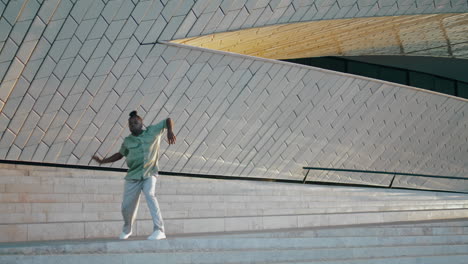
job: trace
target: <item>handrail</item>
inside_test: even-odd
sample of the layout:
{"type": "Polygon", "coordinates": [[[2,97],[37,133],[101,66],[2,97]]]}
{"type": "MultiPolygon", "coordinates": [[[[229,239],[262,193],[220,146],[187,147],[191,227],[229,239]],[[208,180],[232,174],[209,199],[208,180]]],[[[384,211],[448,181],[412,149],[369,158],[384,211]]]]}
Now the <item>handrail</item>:
{"type": "Polygon", "coordinates": [[[443,176],[437,175],[419,174],[410,173],[398,172],[376,171],[365,170],[345,169],[334,168],[312,167],[303,167],[303,169],[307,170],[307,172],[302,182],[304,184],[306,183],[310,170],[334,171],[348,172],[365,173],[384,174],[389,175],[393,175],[389,185],[388,184],[387,188],[393,188],[393,183],[397,175],[398,176],[408,176],[417,177],[436,178],[443,179],[464,180],[468,180],[468,178],[459,177],[451,176],[443,176]]]}
{"type": "Polygon", "coordinates": [[[303,169],[310,170],[314,170],[335,171],[353,172],[366,173],[384,174],[393,175],[411,176],[420,177],[429,177],[436,178],[453,179],[464,180],[468,180],[468,178],[459,177],[453,176],[442,176],[438,175],[418,174],[410,173],[396,172],[376,171],[363,170],[345,169],[331,168],[311,167],[303,167],[303,169]]]}
{"type": "MultiPolygon", "coordinates": [[[[333,170],[333,169],[327,168],[303,167],[304,168],[310,168],[307,173],[303,181],[294,179],[276,178],[269,178],[233,176],[220,175],[198,174],[194,174],[183,172],[179,172],[159,171],[160,175],[172,176],[187,177],[203,178],[223,180],[242,180],[249,181],[270,182],[293,183],[298,184],[305,183],[310,170],[315,169],[333,170]]],[[[63,168],[74,169],[96,170],[103,171],[127,172],[127,169],[110,167],[103,167],[84,165],[59,164],[53,163],[47,163],[30,161],[26,161],[4,160],[0,159],[0,164],[8,164],[32,166],[39,166],[63,168]]],[[[357,186],[361,187],[369,185],[363,184],[342,183],[336,182],[316,182],[310,181],[306,184],[323,184],[327,185],[350,186],[357,186]]],[[[442,192],[467,194],[468,192],[461,191],[445,190],[441,189],[436,191],[442,192]]],[[[434,190],[399,187],[397,188],[424,191],[432,191],[434,190]]],[[[389,187],[371,185],[376,188],[387,188],[389,187]]],[[[359,172],[359,170],[353,170],[351,171],[359,172]]],[[[465,178],[456,178],[461,179],[465,180],[465,178]]],[[[336,170],[344,170],[342,169],[335,169],[336,170]]],[[[394,177],[391,184],[393,183],[394,177]]]]}

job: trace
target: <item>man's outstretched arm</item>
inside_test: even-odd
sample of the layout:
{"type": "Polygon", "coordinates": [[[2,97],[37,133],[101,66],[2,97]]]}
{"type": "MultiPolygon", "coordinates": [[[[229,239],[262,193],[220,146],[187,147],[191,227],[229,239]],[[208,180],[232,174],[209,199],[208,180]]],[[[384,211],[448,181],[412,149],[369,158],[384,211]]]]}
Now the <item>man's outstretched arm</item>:
{"type": "Polygon", "coordinates": [[[91,158],[100,164],[107,163],[109,163],[117,161],[123,158],[123,155],[120,153],[118,152],[107,158],[102,159],[95,155],[91,158]]]}
{"type": "Polygon", "coordinates": [[[168,131],[167,134],[169,144],[175,144],[176,142],[176,137],[173,131],[174,122],[173,121],[171,118],[167,118],[166,121],[166,126],[168,131]]]}

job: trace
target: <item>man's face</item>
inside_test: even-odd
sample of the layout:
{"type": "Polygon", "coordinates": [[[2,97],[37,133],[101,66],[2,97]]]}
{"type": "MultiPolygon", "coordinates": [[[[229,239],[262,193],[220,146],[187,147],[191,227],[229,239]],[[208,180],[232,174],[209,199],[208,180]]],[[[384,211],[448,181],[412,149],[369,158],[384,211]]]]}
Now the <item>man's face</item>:
{"type": "Polygon", "coordinates": [[[130,118],[128,122],[129,122],[129,128],[132,133],[136,133],[142,130],[143,124],[142,120],[136,117],[131,117],[133,118],[130,118]]]}

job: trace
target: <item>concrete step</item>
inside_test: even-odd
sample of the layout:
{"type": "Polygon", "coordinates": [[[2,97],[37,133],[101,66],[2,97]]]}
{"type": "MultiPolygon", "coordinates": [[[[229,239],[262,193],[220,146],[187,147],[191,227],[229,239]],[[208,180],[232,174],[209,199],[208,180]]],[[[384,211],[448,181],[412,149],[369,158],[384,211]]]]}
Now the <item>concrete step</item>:
{"type": "Polygon", "coordinates": [[[363,260],[369,260],[397,258],[415,261],[420,258],[447,257],[465,255],[468,250],[468,245],[465,238],[454,238],[436,239],[436,243],[432,243],[432,239],[417,237],[410,237],[406,238],[367,238],[332,238],[280,239],[217,239],[195,238],[171,239],[160,241],[143,241],[68,243],[63,242],[59,245],[11,246],[1,248],[0,260],[4,263],[102,263],[140,263],[147,261],[155,263],[270,263],[315,261],[325,263],[336,261],[363,260]]]}
{"type": "MultiPolygon", "coordinates": [[[[172,201],[158,197],[159,202],[163,211],[178,211],[217,210],[237,212],[241,214],[260,213],[273,214],[296,213],[325,213],[348,212],[385,211],[428,210],[468,209],[468,203],[461,202],[429,203],[414,203],[400,204],[389,201],[377,203],[356,202],[336,203],[322,203],[315,201],[289,202],[268,202],[264,201],[256,202],[241,202],[219,201],[208,202],[198,201],[172,201]]],[[[104,202],[80,201],[67,202],[67,196],[54,196],[50,198],[45,198],[41,201],[32,201],[35,197],[29,197],[28,202],[22,202],[24,199],[5,201],[0,205],[0,212],[5,212],[14,213],[19,208],[35,207],[23,212],[30,213],[77,212],[120,212],[121,197],[104,197],[104,202]]],[[[142,206],[142,210],[146,210],[146,206],[142,206]]]]}
{"type": "MultiPolygon", "coordinates": [[[[361,258],[346,257],[338,258],[329,258],[321,256],[317,257],[308,257],[308,255],[312,255],[314,251],[290,251],[287,255],[302,254],[297,258],[286,257],[283,255],[278,258],[278,253],[283,253],[283,251],[265,251],[261,255],[253,253],[245,254],[234,252],[228,255],[213,255],[209,252],[197,254],[185,253],[155,253],[139,254],[91,255],[85,254],[81,255],[27,256],[0,256],[1,263],[10,264],[38,264],[61,263],[73,264],[92,263],[135,264],[144,263],[160,263],[187,264],[191,263],[198,264],[218,263],[241,264],[247,263],[254,264],[268,264],[272,263],[277,264],[339,264],[373,264],[377,263],[382,264],[439,264],[443,263],[458,264],[466,264],[467,254],[453,254],[397,256],[361,258]],[[230,257],[234,261],[228,261],[230,257]]],[[[332,254],[336,254],[336,252],[329,252],[328,257],[332,254]]],[[[352,251],[347,253],[352,255],[352,251]]]]}
{"type": "MultiPolygon", "coordinates": [[[[396,200],[391,197],[376,199],[371,195],[367,196],[348,196],[345,194],[335,197],[328,197],[317,195],[300,195],[294,196],[290,193],[288,196],[284,195],[272,196],[274,195],[260,195],[244,194],[246,195],[233,194],[226,192],[217,194],[213,193],[204,193],[199,190],[191,190],[192,193],[184,192],[170,195],[157,187],[156,194],[159,200],[166,202],[223,202],[240,203],[244,202],[249,203],[271,202],[276,203],[280,202],[295,204],[303,202],[314,203],[314,207],[320,206],[323,207],[338,206],[345,207],[352,203],[359,202],[357,205],[363,204],[376,206],[387,205],[403,205],[407,204],[418,205],[468,204],[468,196],[462,197],[449,197],[442,199],[424,199],[424,197],[399,197],[396,200]]],[[[96,202],[103,201],[108,202],[109,198],[118,198],[116,201],[122,197],[123,185],[113,190],[107,189],[101,192],[100,188],[105,189],[105,186],[99,186],[75,185],[71,186],[61,185],[31,185],[29,186],[19,184],[15,186],[10,185],[8,191],[0,192],[0,202],[49,202],[53,201],[66,202],[96,202]]]]}
{"type": "MultiPolygon", "coordinates": [[[[298,201],[307,200],[312,200],[325,202],[357,200],[374,201],[405,201],[409,200],[416,201],[432,201],[437,202],[443,200],[468,201],[467,195],[430,192],[422,192],[395,190],[362,188],[361,192],[351,191],[345,188],[339,189],[324,189],[311,185],[306,185],[282,183],[264,183],[264,186],[254,189],[242,188],[242,184],[255,184],[250,182],[214,180],[203,179],[207,182],[201,184],[169,185],[157,184],[157,195],[170,197],[175,195],[186,196],[204,196],[219,197],[227,196],[242,201],[258,199],[263,200],[272,199],[273,201],[280,200],[298,201]]],[[[50,194],[87,194],[91,195],[102,194],[122,195],[124,180],[113,182],[104,180],[73,178],[57,178],[51,179],[42,177],[20,176],[11,176],[9,177],[0,177],[0,184],[2,190],[0,199],[15,199],[19,199],[28,195],[39,194],[43,195],[50,194]]],[[[188,182],[195,179],[187,178],[188,182]]]]}
{"type": "MultiPolygon", "coordinates": [[[[185,218],[165,218],[166,231],[169,235],[176,234],[193,234],[211,232],[221,232],[270,230],[296,228],[343,226],[363,224],[379,224],[391,222],[398,222],[457,219],[466,217],[468,210],[447,210],[425,211],[359,213],[335,214],[264,216],[185,218]]],[[[121,231],[122,219],[110,221],[74,221],[45,223],[41,222],[36,222],[20,224],[0,224],[0,242],[70,239],[87,239],[109,237],[116,237],[121,231]]],[[[134,234],[138,236],[149,235],[152,231],[152,221],[148,219],[137,219],[134,234]]]]}
{"type": "MultiPolygon", "coordinates": [[[[284,208],[270,209],[273,205],[266,205],[263,208],[254,204],[239,205],[225,204],[206,204],[192,203],[182,204],[174,203],[168,204],[160,202],[162,212],[165,219],[192,218],[225,217],[279,216],[290,215],[312,215],[335,214],[345,214],[350,216],[354,213],[372,213],[395,212],[404,214],[409,212],[432,211],[444,211],[468,209],[467,205],[413,206],[380,206],[372,207],[361,205],[363,206],[328,208],[284,208]],[[244,208],[249,206],[254,208],[244,208]]],[[[0,205],[0,224],[7,224],[41,222],[48,223],[70,221],[96,221],[121,220],[120,203],[110,202],[108,203],[5,203],[0,205]]],[[[146,204],[142,203],[138,211],[137,219],[150,219],[151,217],[146,204]]]]}
{"type": "MultiPolygon", "coordinates": [[[[298,262],[297,261],[289,262],[269,262],[267,263],[282,264],[320,264],[324,263],[331,264],[376,264],[374,263],[383,264],[422,264],[420,263],[429,264],[438,264],[442,263],[461,264],[466,264],[466,259],[468,258],[468,254],[459,254],[455,255],[449,255],[427,256],[411,256],[407,257],[403,256],[402,257],[380,258],[357,259],[335,260],[317,260],[319,261],[311,260],[306,260],[298,262]]],[[[257,262],[255,263],[262,264],[264,263],[257,262]]]]}
{"type": "MultiPolygon", "coordinates": [[[[442,222],[436,221],[428,221],[422,222],[417,224],[417,226],[422,227],[468,227],[468,218],[463,218],[459,219],[455,219],[443,221],[442,222]]],[[[415,225],[413,221],[412,223],[404,224],[400,224],[397,226],[407,227],[411,227],[415,225]]]]}
{"type": "MultiPolygon", "coordinates": [[[[458,198],[466,199],[466,195],[451,194],[434,192],[429,194],[422,192],[416,193],[412,191],[385,189],[364,188],[348,187],[331,187],[269,182],[255,182],[218,180],[188,177],[166,176],[161,176],[158,185],[160,194],[174,194],[176,189],[178,194],[191,194],[195,189],[197,193],[214,194],[223,194],[227,193],[242,195],[251,195],[292,196],[290,192],[301,191],[300,196],[311,194],[315,196],[326,197],[359,196],[373,196],[375,200],[392,198],[398,200],[400,196],[405,197],[409,196],[422,200],[436,200],[441,198],[446,199],[450,197],[454,199],[458,198]],[[335,194],[340,191],[340,195],[335,194]]],[[[0,185],[7,185],[6,192],[13,192],[10,190],[26,190],[30,193],[35,186],[37,192],[44,193],[48,192],[59,193],[122,193],[124,173],[114,172],[78,170],[58,168],[54,170],[50,168],[41,168],[34,165],[33,169],[29,167],[22,170],[10,169],[0,169],[0,185]],[[51,188],[51,185],[60,185],[60,188],[51,188]],[[38,185],[44,185],[45,188],[38,188],[38,185]],[[23,185],[23,189],[19,189],[19,184],[23,185]]]]}
{"type": "Polygon", "coordinates": [[[63,241],[59,243],[50,243],[46,242],[34,245],[30,245],[23,243],[4,245],[0,245],[0,255],[33,255],[82,254],[94,254],[98,253],[115,254],[119,254],[132,252],[145,253],[159,253],[175,251],[184,252],[211,251],[242,251],[265,250],[273,249],[280,250],[307,249],[334,249],[382,247],[394,247],[409,246],[414,247],[458,245],[468,245],[468,235],[460,235],[456,236],[423,236],[369,237],[365,236],[353,237],[344,236],[340,237],[316,237],[294,238],[220,238],[198,237],[170,238],[160,241],[155,242],[145,240],[145,238],[139,238],[139,240],[119,241],[73,241],[71,242],[63,241]]]}
{"type": "Polygon", "coordinates": [[[410,224],[396,224],[360,225],[337,227],[297,228],[295,229],[285,229],[258,231],[242,232],[232,232],[224,235],[218,234],[208,234],[217,237],[222,236],[228,238],[252,238],[256,237],[263,238],[305,237],[371,237],[369,236],[382,237],[413,236],[433,236],[456,235],[468,235],[468,220],[460,221],[447,220],[443,222],[426,221],[420,222],[413,222],[410,224]]]}
{"type": "MultiPolygon", "coordinates": [[[[331,187],[272,182],[262,182],[231,180],[219,180],[187,177],[161,176],[158,182],[157,194],[169,234],[266,230],[286,228],[322,227],[378,223],[462,218],[468,216],[468,196],[448,193],[350,187],[331,187]]],[[[122,222],[120,210],[125,173],[112,173],[100,171],[89,171],[68,169],[20,166],[13,169],[3,167],[0,172],[0,241],[28,241],[71,238],[75,239],[86,238],[114,237],[120,233],[122,222]]],[[[135,234],[144,236],[152,232],[150,216],[145,204],[141,204],[136,227],[135,234]]]]}

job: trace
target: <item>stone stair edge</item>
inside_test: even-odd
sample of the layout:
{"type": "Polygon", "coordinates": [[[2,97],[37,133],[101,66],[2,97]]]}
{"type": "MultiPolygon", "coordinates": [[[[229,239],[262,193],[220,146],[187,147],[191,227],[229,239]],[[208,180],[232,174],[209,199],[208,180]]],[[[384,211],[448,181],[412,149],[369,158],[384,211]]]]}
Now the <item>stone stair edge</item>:
{"type": "MultiPolygon", "coordinates": [[[[305,230],[313,228],[324,228],[328,229],[333,228],[360,228],[364,226],[366,227],[379,226],[385,225],[394,228],[392,225],[400,226],[409,225],[420,225],[436,223],[457,222],[466,218],[458,218],[444,218],[430,219],[400,220],[379,222],[375,221],[371,222],[349,223],[338,224],[336,223],[331,223],[312,226],[310,225],[290,227],[284,227],[276,228],[272,227],[261,229],[249,229],[225,231],[214,231],[209,233],[241,232],[278,232],[274,230],[281,230],[280,232],[287,230],[292,230],[296,231],[305,230]]],[[[66,221],[25,223],[11,224],[0,224],[0,227],[17,226],[24,226],[22,227],[33,226],[75,225],[78,224],[88,225],[92,225],[121,224],[122,220],[117,220],[82,221],[66,221]]],[[[311,216],[308,214],[303,214],[303,215],[257,216],[242,216],[220,217],[173,218],[165,218],[166,222],[173,221],[184,221],[217,220],[229,221],[235,219],[271,219],[274,217],[304,217],[311,216]]],[[[152,219],[148,218],[146,219],[137,219],[136,222],[137,227],[144,222],[150,223],[152,219]]],[[[190,234],[190,232],[178,233],[181,234],[190,234]]],[[[205,232],[198,232],[192,234],[199,234],[205,232]]],[[[316,216],[328,216],[320,214],[316,216]]],[[[467,225],[461,227],[468,227],[468,223],[467,225]]],[[[466,224],[463,220],[461,223],[466,224]]]]}
{"type": "MultiPolygon", "coordinates": [[[[310,197],[320,197],[323,199],[333,199],[337,196],[329,194],[333,189],[320,191],[311,189],[295,190],[261,189],[245,189],[223,188],[197,188],[197,186],[186,187],[176,186],[174,188],[164,187],[157,185],[157,192],[164,195],[192,195],[215,196],[266,196],[275,197],[279,196],[310,197]],[[302,191],[298,194],[291,194],[295,191],[302,191]]],[[[16,183],[14,184],[2,184],[4,189],[0,194],[18,194],[22,193],[33,194],[87,194],[91,195],[96,194],[104,194],[98,191],[106,187],[112,187],[107,194],[120,194],[123,188],[123,184],[69,184],[48,183],[40,184],[24,184],[16,183]],[[34,187],[44,187],[43,190],[34,192],[34,187]]],[[[373,190],[368,192],[354,192],[345,190],[340,192],[339,198],[344,199],[348,196],[355,198],[364,198],[377,201],[393,199],[398,200],[410,199],[415,200],[468,200],[468,195],[447,195],[443,196],[437,195],[420,195],[414,196],[410,194],[393,194],[377,190],[373,190]]]]}
{"type": "MultiPolygon", "coordinates": [[[[229,213],[219,210],[164,210],[165,219],[170,220],[185,220],[208,219],[218,219],[222,218],[227,219],[260,219],[264,217],[303,216],[314,216],[333,217],[337,215],[348,216],[360,216],[365,214],[378,216],[380,214],[384,217],[386,213],[405,213],[412,212],[419,213],[419,210],[390,210],[383,212],[375,210],[357,211],[315,211],[313,209],[307,210],[299,210],[293,214],[288,209],[273,211],[263,211],[259,209],[256,211],[251,209],[252,213],[241,214],[237,211],[229,213]]],[[[2,217],[0,225],[25,224],[42,224],[88,222],[96,222],[121,221],[121,212],[116,210],[101,212],[94,211],[78,212],[74,211],[67,213],[53,211],[49,212],[19,213],[10,213],[8,217],[2,217]],[[75,219],[75,221],[66,221],[69,219],[75,219]]],[[[138,220],[145,221],[152,219],[148,210],[140,210],[138,216],[138,220]]],[[[441,211],[431,207],[430,212],[441,211]]],[[[450,209],[453,210],[462,210],[460,209],[450,209]]]]}
{"type": "MultiPolygon", "coordinates": [[[[464,221],[466,218],[455,218],[449,219],[426,220],[428,219],[416,220],[396,221],[380,223],[372,223],[334,224],[312,226],[290,227],[272,227],[259,229],[245,228],[230,228],[229,225],[221,230],[200,231],[192,228],[193,231],[185,231],[181,233],[177,232],[175,228],[181,223],[172,223],[174,230],[167,232],[171,236],[185,236],[228,235],[263,234],[283,232],[303,232],[338,229],[341,230],[359,229],[367,227],[379,228],[393,228],[392,225],[398,226],[411,224],[420,226],[424,224],[447,223],[459,221],[464,221]]],[[[63,240],[65,237],[73,239],[94,239],[108,237],[113,237],[118,234],[121,227],[121,221],[106,221],[105,223],[97,222],[63,223],[62,226],[55,224],[34,224],[36,228],[49,230],[51,228],[62,230],[64,228],[76,228],[81,229],[86,232],[80,235],[51,237],[47,240],[63,240]],[[113,235],[109,235],[107,231],[104,236],[96,235],[93,230],[97,228],[100,229],[104,227],[106,223],[110,226],[113,235]],[[90,235],[84,228],[90,228],[90,235]]],[[[136,231],[135,235],[146,235],[152,232],[145,226],[150,226],[151,220],[137,220],[136,231]],[[146,222],[143,226],[141,222],[146,222]]],[[[10,225],[8,227],[18,231],[27,232],[32,228],[25,224],[19,224],[14,226],[10,225]]],[[[13,240],[2,241],[3,244],[18,241],[36,241],[45,240],[40,238],[30,239],[28,233],[24,238],[20,238],[13,240]]],[[[454,227],[456,232],[465,234],[468,230],[468,228],[465,224],[464,228],[457,225],[454,227]]],[[[454,230],[446,230],[446,228],[454,228],[450,226],[443,226],[445,233],[449,232],[453,233],[454,230]]],[[[427,227],[426,230],[430,230],[435,227],[427,227]]]]}
{"type": "MultiPolygon", "coordinates": [[[[120,240],[114,237],[109,238],[74,239],[39,241],[27,241],[0,243],[0,252],[13,248],[44,248],[49,247],[73,250],[75,246],[81,246],[93,249],[94,245],[106,245],[105,249],[117,249],[119,245],[123,245],[127,248],[134,250],[142,249],[147,250],[145,247],[159,247],[158,243],[164,243],[163,245],[167,247],[181,245],[185,245],[193,243],[193,247],[202,248],[210,247],[215,248],[221,247],[219,243],[231,244],[235,243],[240,246],[244,246],[244,241],[258,247],[264,247],[265,243],[256,243],[259,241],[269,241],[271,245],[277,243],[283,247],[283,242],[280,243],[276,240],[302,242],[325,242],[338,241],[342,243],[340,246],[347,248],[361,248],[367,246],[398,246],[401,244],[393,244],[383,245],[386,243],[393,243],[396,239],[403,239],[405,243],[411,244],[415,240],[421,241],[412,245],[416,246],[433,245],[441,245],[446,244],[436,240],[432,240],[424,241],[425,237],[434,237],[440,240],[456,238],[454,242],[446,242],[449,244],[466,244],[464,240],[468,240],[468,234],[456,235],[458,234],[429,234],[415,235],[411,234],[407,235],[390,235],[383,237],[370,234],[357,235],[348,233],[341,236],[315,236],[311,235],[305,236],[277,237],[241,237],[231,236],[241,232],[230,232],[231,234],[223,232],[217,233],[195,234],[178,234],[170,235],[167,239],[159,241],[148,241],[146,236],[133,236],[126,240],[120,240]],[[351,244],[356,237],[362,240],[368,239],[369,245],[363,245],[359,243],[351,244]],[[198,244],[209,243],[202,247],[198,244]]],[[[283,248],[331,248],[331,245],[324,243],[315,245],[311,245],[298,243],[285,243],[283,248]]],[[[337,231],[344,228],[338,227],[327,227],[326,230],[337,231]]],[[[269,231],[252,231],[244,234],[263,233],[269,233],[269,231]]],[[[361,229],[354,227],[345,227],[350,230],[361,229]]],[[[318,228],[311,229],[303,231],[317,231],[318,228]]],[[[286,231],[278,231],[281,233],[289,233],[286,231]]],[[[401,243],[402,240],[397,241],[401,243]]]]}
{"type": "MultiPolygon", "coordinates": [[[[315,259],[306,259],[290,261],[271,261],[273,260],[265,261],[256,261],[255,264],[321,264],[325,263],[330,264],[375,264],[375,261],[384,261],[377,263],[388,264],[419,264],[423,263],[432,264],[447,263],[447,261],[452,264],[466,264],[466,258],[468,258],[468,254],[452,254],[448,255],[440,255],[410,256],[388,257],[352,258],[354,259],[333,259],[329,260],[323,259],[319,260],[315,259]]],[[[29,261],[28,263],[32,262],[34,257],[28,256],[21,258],[14,256],[8,256],[3,258],[12,263],[18,263],[19,260],[29,261]]],[[[114,256],[110,258],[108,257],[105,258],[108,263],[123,263],[120,256],[114,256]]],[[[59,261],[67,260],[71,263],[77,263],[81,264],[81,262],[76,262],[76,259],[72,259],[64,257],[58,259],[56,258],[51,260],[61,263],[59,261]]],[[[154,261],[153,255],[149,255],[144,258],[139,258],[140,262],[149,261],[154,261]]],[[[250,261],[246,262],[229,262],[229,264],[242,264],[253,263],[250,261]]],[[[184,262],[180,263],[192,263],[189,258],[185,258],[184,262]]],[[[199,264],[210,264],[213,262],[196,262],[199,264]]],[[[46,263],[50,263],[46,261],[42,263],[39,259],[35,264],[46,263]]],[[[171,258],[169,259],[175,263],[175,259],[171,258]]]]}
{"type": "MultiPolygon", "coordinates": [[[[322,263],[331,264],[373,264],[377,263],[394,264],[415,264],[428,263],[432,264],[439,263],[447,263],[448,260],[452,264],[466,264],[466,259],[468,258],[468,254],[452,254],[448,255],[440,255],[411,256],[389,257],[382,257],[360,258],[355,258],[343,260],[338,260],[334,259],[328,260],[305,260],[290,262],[279,261],[257,262],[254,263],[258,264],[324,264],[322,263]],[[433,262],[434,259],[439,259],[441,260],[437,262],[433,262]],[[375,262],[377,261],[385,261],[383,262],[375,262]]],[[[232,262],[228,264],[245,264],[245,262],[232,262]]]]}
{"type": "MultiPolygon", "coordinates": [[[[159,254],[169,253],[172,254],[182,254],[186,253],[199,254],[220,254],[232,252],[242,252],[242,254],[247,254],[250,252],[295,252],[302,252],[307,251],[310,253],[317,253],[317,251],[347,251],[354,252],[358,250],[362,251],[372,249],[378,249],[379,251],[392,250],[399,252],[398,248],[407,250],[419,248],[426,248],[428,253],[432,249],[436,249],[440,250],[441,246],[445,248],[445,255],[463,254],[458,252],[468,247],[465,242],[442,244],[422,244],[386,245],[348,246],[339,245],[338,247],[287,247],[281,248],[264,245],[266,247],[247,248],[243,247],[235,248],[222,248],[216,247],[206,248],[194,247],[190,249],[177,247],[175,240],[156,241],[138,240],[139,246],[153,246],[146,249],[136,248],[132,247],[128,248],[131,252],[119,250],[115,250],[116,245],[121,245],[127,243],[122,241],[114,242],[107,242],[100,248],[96,248],[95,245],[83,243],[85,246],[92,246],[91,250],[88,252],[79,251],[79,246],[71,244],[55,247],[56,252],[45,249],[46,246],[36,246],[36,251],[31,251],[34,247],[23,247],[23,252],[20,247],[10,248],[4,248],[0,247],[0,261],[2,256],[15,255],[51,256],[56,255],[80,255],[95,254],[99,255],[106,254],[120,255],[129,254],[142,254],[146,253],[159,254]],[[168,246],[167,249],[160,249],[161,242],[168,246]],[[7,251],[14,251],[8,255],[7,251]],[[78,250],[78,252],[73,252],[73,250],[78,250]],[[455,252],[446,252],[451,250],[455,252]]],[[[415,255],[418,256],[439,256],[444,254],[429,254],[425,255],[415,255]]],[[[410,253],[402,253],[402,256],[411,256],[410,253]]],[[[301,240],[308,240],[308,237],[301,240]]],[[[255,240],[263,240],[261,239],[255,238],[255,240]]],[[[266,240],[273,240],[271,239],[263,239],[266,240]]],[[[241,241],[246,239],[240,239],[241,241]]]]}
{"type": "MultiPolygon", "coordinates": [[[[165,219],[170,220],[186,220],[209,219],[239,218],[246,218],[269,217],[282,217],[287,216],[291,217],[300,216],[320,216],[324,215],[328,216],[339,215],[369,214],[379,214],[402,213],[411,213],[434,212],[445,212],[466,211],[468,214],[468,208],[449,208],[447,209],[440,209],[404,210],[373,211],[363,211],[341,212],[323,212],[307,213],[281,214],[259,215],[238,215],[218,216],[196,217],[165,217],[165,219]]],[[[27,224],[40,224],[63,223],[75,223],[72,221],[59,222],[33,223],[24,223],[27,224]]],[[[73,211],[68,213],[84,214],[89,213],[93,213],[96,211],[82,212],[73,211]]],[[[118,211],[100,211],[96,213],[120,213],[119,209],[118,211]]],[[[34,213],[50,214],[59,213],[61,212],[52,211],[50,212],[36,212],[34,213]]],[[[79,222],[102,222],[100,221],[76,221],[79,222]]],[[[150,220],[150,218],[146,219],[142,219],[138,219],[142,221],[150,220]]],[[[181,210],[177,210],[175,211],[169,211],[172,212],[176,212],[181,210]]],[[[215,209],[207,209],[207,211],[213,210],[215,209]]],[[[75,204],[81,204],[80,202],[75,204]]]]}
{"type": "MultiPolygon", "coordinates": [[[[185,200],[178,200],[162,199],[159,197],[158,202],[168,205],[172,207],[186,205],[207,205],[204,207],[193,207],[193,209],[234,209],[262,209],[266,210],[281,209],[316,209],[339,208],[360,208],[364,207],[377,208],[399,208],[432,207],[436,208],[443,207],[447,210],[454,209],[463,209],[468,208],[468,202],[459,201],[446,201],[439,203],[432,203],[418,200],[413,203],[408,203],[404,204],[405,201],[399,201],[385,200],[373,201],[368,203],[357,201],[347,202],[339,200],[331,201],[318,201],[314,200],[296,201],[259,201],[255,202],[248,200],[241,201],[221,200],[206,201],[201,199],[197,200],[195,199],[191,201],[185,200]],[[268,207],[257,208],[256,206],[264,206],[274,204],[274,208],[268,207]],[[238,207],[242,205],[253,205],[250,207],[238,207]],[[216,204],[219,208],[209,207],[216,204]]],[[[2,206],[12,205],[14,206],[19,205],[42,206],[49,205],[53,206],[74,205],[80,204],[92,206],[100,205],[107,206],[120,206],[121,202],[121,197],[102,196],[101,198],[108,198],[100,201],[83,199],[81,201],[79,197],[71,197],[71,199],[60,201],[55,200],[49,201],[44,200],[40,201],[30,201],[26,200],[16,201],[3,201],[2,206]]],[[[66,197],[59,196],[58,198],[66,199],[66,197]]],[[[185,210],[189,208],[180,207],[185,210]]],[[[143,200],[142,204],[147,204],[143,200]]],[[[99,196],[94,198],[99,198],[99,196]]]]}

